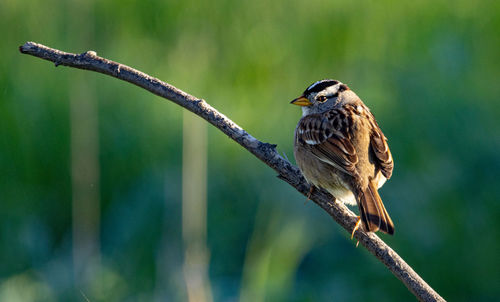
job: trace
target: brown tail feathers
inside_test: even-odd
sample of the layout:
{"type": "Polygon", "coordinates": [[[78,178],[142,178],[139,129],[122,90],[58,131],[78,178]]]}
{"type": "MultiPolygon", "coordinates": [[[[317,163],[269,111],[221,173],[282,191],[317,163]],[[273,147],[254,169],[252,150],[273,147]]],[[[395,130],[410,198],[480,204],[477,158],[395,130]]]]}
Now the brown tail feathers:
{"type": "Polygon", "coordinates": [[[359,206],[361,218],[365,229],[371,232],[375,232],[379,230],[390,235],[394,234],[394,225],[385,208],[381,199],[379,195],[376,187],[372,181],[370,181],[368,187],[362,192],[358,193],[359,199],[359,206]]]}

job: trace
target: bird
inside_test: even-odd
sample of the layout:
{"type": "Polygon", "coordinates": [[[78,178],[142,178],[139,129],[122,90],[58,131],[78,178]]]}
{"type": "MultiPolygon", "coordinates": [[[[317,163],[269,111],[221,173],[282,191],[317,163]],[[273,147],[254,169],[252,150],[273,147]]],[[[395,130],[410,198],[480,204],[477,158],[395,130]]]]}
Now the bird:
{"type": "Polygon", "coordinates": [[[306,88],[302,95],[290,102],[302,107],[302,116],[297,125],[294,136],[294,155],[298,166],[306,180],[311,186],[310,194],[315,187],[322,188],[329,192],[336,199],[347,205],[358,206],[360,215],[351,234],[352,239],[361,222],[366,232],[375,232],[379,231],[392,235],[394,234],[394,225],[377,190],[391,177],[394,165],[393,158],[387,143],[387,139],[382,132],[369,108],[362,101],[347,85],[337,80],[326,79],[315,82],[306,88]]]}

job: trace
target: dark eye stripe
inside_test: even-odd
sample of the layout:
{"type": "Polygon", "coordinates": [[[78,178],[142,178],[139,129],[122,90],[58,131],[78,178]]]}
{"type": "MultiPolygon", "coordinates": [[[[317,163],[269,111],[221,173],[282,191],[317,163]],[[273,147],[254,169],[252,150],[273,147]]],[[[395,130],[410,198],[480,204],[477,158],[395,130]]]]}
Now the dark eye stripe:
{"type": "Polygon", "coordinates": [[[339,87],[338,91],[339,91],[341,92],[350,89],[346,86],[348,85],[343,84],[339,85],[339,87]]]}
{"type": "Polygon", "coordinates": [[[311,85],[304,91],[304,95],[306,95],[312,93],[316,93],[321,91],[328,87],[338,84],[339,82],[335,80],[323,80],[315,82],[311,85]]]}

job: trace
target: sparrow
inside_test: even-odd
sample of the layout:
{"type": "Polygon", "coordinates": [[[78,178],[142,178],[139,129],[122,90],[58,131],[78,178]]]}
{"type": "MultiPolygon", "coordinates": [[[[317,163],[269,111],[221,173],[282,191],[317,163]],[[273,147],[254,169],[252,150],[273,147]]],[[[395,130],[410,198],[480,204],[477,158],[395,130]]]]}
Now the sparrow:
{"type": "Polygon", "coordinates": [[[336,199],[348,205],[357,205],[360,213],[355,227],[351,235],[351,238],[362,223],[364,229],[369,232],[380,231],[392,235],[394,231],[394,225],[386,210],[377,190],[391,177],[394,165],[392,156],[385,137],[369,109],[353,91],[346,85],[336,80],[326,79],[314,83],[305,90],[302,95],[290,102],[302,107],[302,116],[297,125],[294,137],[294,154],[298,167],[309,184],[314,185],[310,188],[318,187],[325,189],[336,199]]]}

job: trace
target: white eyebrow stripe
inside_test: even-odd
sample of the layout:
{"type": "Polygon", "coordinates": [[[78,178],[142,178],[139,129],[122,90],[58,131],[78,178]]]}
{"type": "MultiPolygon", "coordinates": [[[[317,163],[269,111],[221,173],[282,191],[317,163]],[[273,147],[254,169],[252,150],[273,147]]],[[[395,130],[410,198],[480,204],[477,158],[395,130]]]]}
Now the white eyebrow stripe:
{"type": "Polygon", "coordinates": [[[341,83],[327,87],[324,91],[326,96],[333,95],[338,92],[339,88],[341,84],[341,83]]]}

